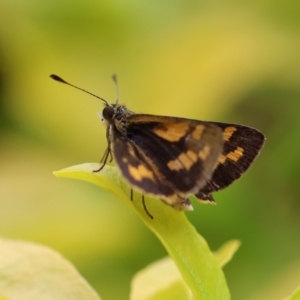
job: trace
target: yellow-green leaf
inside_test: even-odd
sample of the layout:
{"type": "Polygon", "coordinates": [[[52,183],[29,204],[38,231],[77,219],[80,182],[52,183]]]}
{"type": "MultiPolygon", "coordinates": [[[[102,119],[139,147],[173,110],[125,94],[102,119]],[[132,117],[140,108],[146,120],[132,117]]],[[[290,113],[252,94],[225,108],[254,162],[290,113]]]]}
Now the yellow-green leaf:
{"type": "Polygon", "coordinates": [[[229,241],[222,245],[223,246],[216,251],[215,250],[214,254],[218,262],[220,267],[222,267],[228,263],[239,248],[241,244],[242,243],[238,240],[231,240],[229,241]]]}
{"type": "Polygon", "coordinates": [[[61,177],[73,178],[90,182],[110,191],[135,210],[135,211],[152,232],[158,237],[176,264],[182,276],[196,298],[206,300],[230,299],[230,295],[223,272],[214,256],[210,250],[205,240],[199,235],[195,229],[190,223],[183,212],[179,212],[164,204],[158,199],[151,197],[146,197],[146,204],[149,211],[154,217],[153,221],[145,212],[141,202],[141,194],[135,191],[133,201],[129,200],[130,189],[120,176],[118,169],[107,165],[101,172],[97,173],[91,172],[99,168],[99,164],[87,163],[58,171],[54,173],[56,176],[61,177]]]}
{"type": "Polygon", "coordinates": [[[173,260],[168,256],[149,265],[145,268],[137,273],[132,280],[130,300],[157,300],[190,299],[194,298],[189,288],[185,283],[180,273],[173,260]]]}
{"type": "Polygon", "coordinates": [[[0,300],[9,299],[24,299],[37,300],[46,299],[67,300],[71,299],[78,300],[84,299],[95,300],[101,299],[85,280],[71,264],[71,263],[64,258],[58,253],[46,247],[32,243],[23,241],[15,241],[1,238],[0,241],[0,300]]]}
{"type": "MultiPolygon", "coordinates": [[[[133,278],[131,286],[131,300],[171,300],[175,299],[194,300],[194,296],[189,288],[184,281],[180,273],[173,260],[168,256],[149,265],[137,273],[133,278]]],[[[238,249],[241,243],[235,239],[226,243],[214,253],[218,261],[220,266],[223,266],[230,261],[234,254],[238,249]]]]}
{"type": "Polygon", "coordinates": [[[284,299],[285,300],[300,300],[300,287],[298,287],[290,296],[284,299]]]}

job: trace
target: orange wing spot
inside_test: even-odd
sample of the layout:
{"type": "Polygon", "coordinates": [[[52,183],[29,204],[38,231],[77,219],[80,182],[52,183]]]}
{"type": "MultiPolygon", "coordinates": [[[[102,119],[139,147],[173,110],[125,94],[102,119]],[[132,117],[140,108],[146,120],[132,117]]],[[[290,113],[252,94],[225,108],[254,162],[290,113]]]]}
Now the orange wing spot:
{"type": "Polygon", "coordinates": [[[183,169],[183,167],[178,160],[179,159],[174,159],[176,160],[169,161],[167,164],[168,168],[171,170],[177,171],[183,169]]]}
{"type": "Polygon", "coordinates": [[[183,153],[178,156],[178,159],[182,164],[186,170],[189,170],[193,164],[194,164],[192,160],[186,153],[183,153]]]}
{"type": "Polygon", "coordinates": [[[189,158],[195,163],[198,159],[197,154],[191,150],[188,150],[186,153],[189,158]]]}
{"type": "Polygon", "coordinates": [[[219,163],[224,164],[227,158],[226,156],[222,155],[220,155],[219,159],[219,163]]]}
{"type": "Polygon", "coordinates": [[[225,141],[229,141],[231,137],[233,134],[237,129],[237,128],[232,126],[230,127],[226,127],[223,133],[223,137],[225,141]]]}
{"type": "Polygon", "coordinates": [[[233,161],[237,162],[243,155],[244,149],[240,147],[236,147],[238,148],[234,151],[227,154],[227,158],[233,161]]]}
{"type": "Polygon", "coordinates": [[[192,133],[192,138],[195,140],[199,141],[201,138],[203,132],[205,128],[204,125],[197,125],[192,133]]]}
{"type": "Polygon", "coordinates": [[[167,163],[168,168],[171,170],[177,171],[183,169],[189,170],[194,163],[198,160],[197,154],[194,152],[190,150],[189,150],[185,153],[183,153],[178,156],[175,160],[172,160],[167,163]]]}
{"type": "Polygon", "coordinates": [[[210,146],[208,146],[206,145],[203,149],[198,152],[198,156],[202,161],[203,159],[203,161],[207,159],[208,155],[210,154],[210,150],[211,150],[210,146]]]}
{"type": "Polygon", "coordinates": [[[128,159],[125,157],[123,157],[122,160],[126,165],[128,163],[128,159]]]}
{"type": "Polygon", "coordinates": [[[135,159],[136,155],[132,146],[130,143],[127,143],[128,149],[129,154],[133,157],[134,157],[135,159]]]}
{"type": "Polygon", "coordinates": [[[233,151],[229,152],[226,156],[222,155],[219,158],[219,163],[224,164],[228,158],[229,159],[233,161],[236,162],[243,156],[244,149],[240,147],[238,147],[233,151]]]}
{"type": "Polygon", "coordinates": [[[137,181],[141,181],[146,178],[150,179],[153,181],[155,181],[154,177],[153,172],[143,165],[139,165],[136,167],[131,166],[133,165],[128,165],[128,170],[130,175],[137,181]]]}
{"type": "Polygon", "coordinates": [[[180,139],[186,135],[189,128],[189,124],[186,122],[182,122],[178,123],[167,123],[159,125],[155,128],[153,130],[154,134],[168,141],[173,142],[179,141],[180,139]]]}

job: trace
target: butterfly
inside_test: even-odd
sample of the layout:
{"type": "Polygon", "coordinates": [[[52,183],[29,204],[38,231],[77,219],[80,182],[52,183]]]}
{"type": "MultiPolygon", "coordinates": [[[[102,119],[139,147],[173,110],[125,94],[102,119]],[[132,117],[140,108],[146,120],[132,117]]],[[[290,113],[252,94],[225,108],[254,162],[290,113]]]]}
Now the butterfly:
{"type": "MultiPolygon", "coordinates": [[[[100,116],[106,127],[107,148],[101,161],[101,167],[94,172],[100,172],[107,162],[114,159],[123,176],[132,187],[142,192],[142,198],[145,211],[152,218],[145,205],[144,194],[150,194],[160,199],[165,203],[177,210],[192,210],[193,208],[189,199],[189,195],[193,195],[200,201],[206,203],[215,203],[212,193],[225,188],[231,184],[247,170],[260,152],[265,142],[265,136],[258,130],[244,125],[225,123],[203,121],[184,118],[135,113],[129,110],[123,105],[118,104],[118,98],[115,104],[110,104],[104,99],[67,82],[57,75],[50,75],[52,79],[71,86],[95,96],[104,102],[104,108],[100,116]]],[[[117,78],[113,76],[115,83],[117,78]]]]}

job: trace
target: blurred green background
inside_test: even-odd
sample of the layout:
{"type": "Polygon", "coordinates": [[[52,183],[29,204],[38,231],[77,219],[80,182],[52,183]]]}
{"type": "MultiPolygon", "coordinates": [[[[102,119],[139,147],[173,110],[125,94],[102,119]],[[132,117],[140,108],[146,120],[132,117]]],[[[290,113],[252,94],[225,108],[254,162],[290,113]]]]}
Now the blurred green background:
{"type": "Polygon", "coordinates": [[[50,80],[49,75],[53,73],[112,102],[115,100],[115,91],[110,75],[117,72],[119,79],[120,101],[133,111],[243,124],[259,128],[268,138],[264,150],[248,173],[228,189],[215,195],[218,205],[211,206],[194,203],[195,211],[186,215],[207,240],[213,250],[229,239],[236,238],[242,241],[242,248],[224,270],[233,299],[282,299],[300,284],[300,181],[300,1],[253,1],[246,4],[236,1],[125,1],[21,1],[1,0],[0,6],[0,236],[33,241],[52,247],[69,259],[104,299],[128,299],[131,277],[146,265],[166,255],[162,245],[145,227],[132,210],[105,191],[86,183],[54,178],[52,171],[84,162],[98,162],[106,148],[105,131],[96,113],[104,106],[99,100],[50,80]]]}

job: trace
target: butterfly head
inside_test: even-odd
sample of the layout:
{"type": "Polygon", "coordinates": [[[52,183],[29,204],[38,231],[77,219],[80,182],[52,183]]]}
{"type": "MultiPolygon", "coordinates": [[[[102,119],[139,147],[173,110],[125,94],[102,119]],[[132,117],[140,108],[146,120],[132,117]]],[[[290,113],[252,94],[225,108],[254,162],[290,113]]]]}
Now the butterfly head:
{"type": "Polygon", "coordinates": [[[108,125],[113,122],[113,121],[115,117],[116,109],[116,105],[114,104],[108,105],[110,104],[105,104],[105,106],[103,110],[102,109],[102,113],[100,112],[98,112],[99,117],[100,117],[102,122],[104,125],[108,125]]]}
{"type": "Polygon", "coordinates": [[[109,125],[115,123],[117,123],[123,119],[124,117],[129,115],[133,113],[129,111],[128,111],[124,105],[114,104],[105,104],[105,106],[101,113],[99,112],[98,114],[101,120],[104,125],[109,125]]]}

